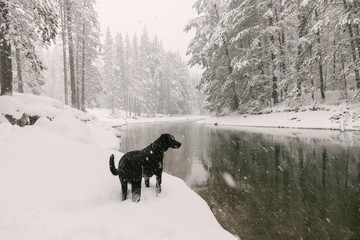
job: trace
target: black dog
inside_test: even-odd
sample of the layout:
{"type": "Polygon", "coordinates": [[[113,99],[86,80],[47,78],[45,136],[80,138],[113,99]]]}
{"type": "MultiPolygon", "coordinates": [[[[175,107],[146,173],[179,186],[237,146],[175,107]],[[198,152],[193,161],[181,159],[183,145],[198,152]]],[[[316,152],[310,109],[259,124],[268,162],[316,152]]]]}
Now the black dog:
{"type": "Polygon", "coordinates": [[[164,152],[171,148],[177,149],[181,147],[181,143],[175,140],[173,136],[169,134],[162,134],[160,137],[147,147],[142,150],[132,151],[123,155],[118,164],[118,170],[114,164],[114,155],[111,155],[109,163],[111,172],[114,176],[119,175],[122,191],[122,200],[126,200],[127,194],[127,186],[129,182],[132,186],[132,201],[136,202],[140,201],[141,191],[141,184],[142,176],[144,176],[146,187],[149,187],[149,180],[151,176],[156,175],[156,192],[157,194],[161,192],[161,180],[163,168],[163,164],[164,152]]]}

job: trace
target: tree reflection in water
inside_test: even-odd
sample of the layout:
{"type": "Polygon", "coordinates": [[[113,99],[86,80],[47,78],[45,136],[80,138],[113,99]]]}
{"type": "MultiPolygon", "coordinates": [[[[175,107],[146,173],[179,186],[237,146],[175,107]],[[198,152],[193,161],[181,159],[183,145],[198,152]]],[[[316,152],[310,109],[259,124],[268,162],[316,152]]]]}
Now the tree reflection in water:
{"type": "Polygon", "coordinates": [[[180,151],[166,153],[164,165],[165,171],[181,178],[194,190],[207,201],[217,219],[224,228],[244,239],[360,239],[360,198],[359,194],[360,174],[359,147],[356,134],[350,135],[351,141],[344,144],[338,132],[311,131],[314,137],[297,135],[303,130],[289,130],[284,134],[279,134],[277,129],[272,129],[276,134],[234,130],[228,130],[212,127],[199,126],[191,122],[181,123],[129,125],[123,138],[122,151],[127,151],[145,146],[163,132],[170,132],[183,143],[180,151]],[[225,176],[230,176],[234,184],[228,185],[225,176]]]}

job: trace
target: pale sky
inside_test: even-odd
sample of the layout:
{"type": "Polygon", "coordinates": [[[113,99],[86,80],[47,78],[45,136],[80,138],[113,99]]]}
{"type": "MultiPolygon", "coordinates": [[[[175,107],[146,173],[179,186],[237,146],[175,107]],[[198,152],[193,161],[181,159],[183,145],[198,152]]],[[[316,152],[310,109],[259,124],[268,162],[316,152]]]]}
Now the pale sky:
{"type": "Polygon", "coordinates": [[[186,50],[189,43],[195,32],[186,33],[183,31],[186,24],[190,19],[196,17],[196,12],[192,7],[195,1],[196,0],[97,0],[95,7],[99,15],[99,19],[103,35],[105,35],[107,27],[109,27],[113,36],[118,32],[122,33],[124,37],[127,32],[132,39],[133,34],[136,33],[140,37],[144,27],[146,25],[149,36],[152,40],[155,34],[156,34],[158,38],[163,40],[163,45],[166,50],[175,50],[180,52],[184,59],[186,55],[186,50]]]}

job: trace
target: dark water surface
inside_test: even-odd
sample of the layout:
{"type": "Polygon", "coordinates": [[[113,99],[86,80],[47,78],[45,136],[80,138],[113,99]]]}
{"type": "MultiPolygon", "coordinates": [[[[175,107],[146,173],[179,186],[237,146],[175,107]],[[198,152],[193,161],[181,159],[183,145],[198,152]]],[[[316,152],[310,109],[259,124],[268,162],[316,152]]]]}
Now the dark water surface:
{"type": "Polygon", "coordinates": [[[300,130],[240,128],[228,129],[198,125],[193,122],[178,122],[174,123],[134,124],[121,127],[122,152],[144,148],[165,132],[173,134],[183,145],[180,149],[166,151],[164,162],[164,171],[182,179],[208,203],[217,219],[223,227],[243,240],[258,239],[317,239],[360,239],[360,133],[355,132],[345,133],[322,130],[300,130]]]}

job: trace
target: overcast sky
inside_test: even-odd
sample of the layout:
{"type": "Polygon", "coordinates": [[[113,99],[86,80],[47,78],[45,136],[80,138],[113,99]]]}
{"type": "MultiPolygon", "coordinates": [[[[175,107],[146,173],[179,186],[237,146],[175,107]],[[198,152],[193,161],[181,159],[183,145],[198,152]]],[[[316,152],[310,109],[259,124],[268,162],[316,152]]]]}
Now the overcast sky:
{"type": "Polygon", "coordinates": [[[97,3],[95,7],[99,15],[99,19],[104,36],[108,26],[114,36],[117,31],[123,34],[129,33],[132,39],[132,37],[135,32],[139,38],[145,25],[146,25],[150,38],[153,38],[155,34],[163,41],[164,48],[168,50],[178,50],[183,57],[185,58],[187,46],[194,33],[186,33],[183,31],[186,24],[190,19],[196,17],[196,12],[192,7],[195,1],[196,0],[97,0],[97,3]]]}

